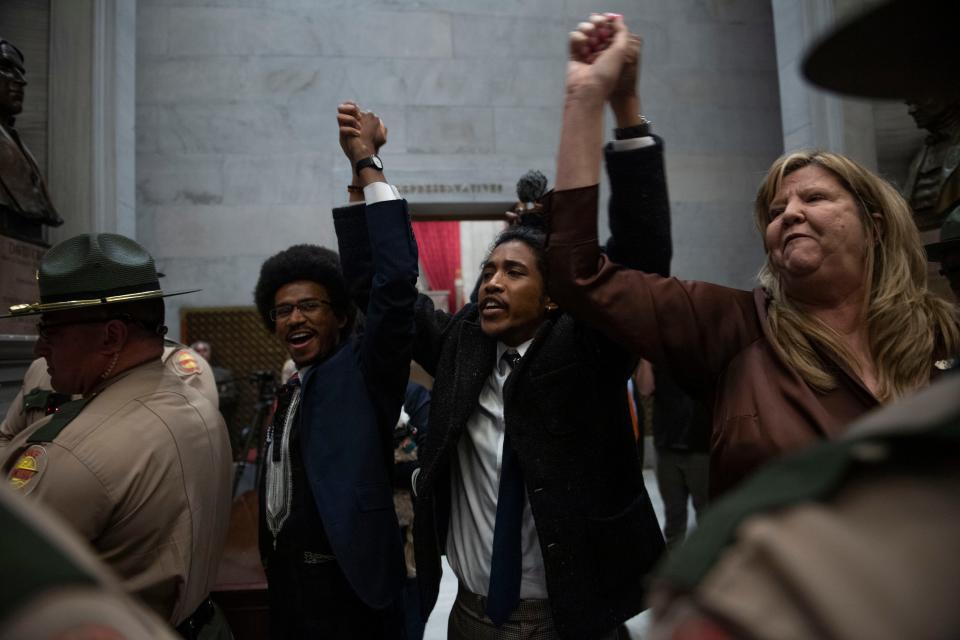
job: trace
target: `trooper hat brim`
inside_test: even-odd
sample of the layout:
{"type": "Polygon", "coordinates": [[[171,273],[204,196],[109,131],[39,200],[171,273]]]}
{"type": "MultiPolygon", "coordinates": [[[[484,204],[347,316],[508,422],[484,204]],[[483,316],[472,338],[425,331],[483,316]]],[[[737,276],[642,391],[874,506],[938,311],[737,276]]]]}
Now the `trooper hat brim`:
{"type": "Polygon", "coordinates": [[[960,2],[931,0],[892,0],[870,9],[832,30],[808,51],[802,66],[804,75],[812,83],[828,90],[843,94],[878,99],[911,99],[956,91],[957,70],[960,65],[960,49],[957,45],[957,26],[960,22],[960,2]]]}
{"type": "Polygon", "coordinates": [[[39,302],[15,305],[11,306],[8,314],[0,315],[0,319],[25,317],[47,313],[64,311],[85,308],[92,308],[121,303],[135,302],[143,300],[176,296],[198,292],[202,289],[195,289],[166,293],[159,289],[157,290],[93,298],[88,298],[45,303],[39,302]]]}
{"type": "Polygon", "coordinates": [[[928,261],[933,262],[942,262],[945,257],[948,253],[955,252],[960,253],[960,238],[957,238],[930,244],[924,247],[926,252],[928,261]]]}

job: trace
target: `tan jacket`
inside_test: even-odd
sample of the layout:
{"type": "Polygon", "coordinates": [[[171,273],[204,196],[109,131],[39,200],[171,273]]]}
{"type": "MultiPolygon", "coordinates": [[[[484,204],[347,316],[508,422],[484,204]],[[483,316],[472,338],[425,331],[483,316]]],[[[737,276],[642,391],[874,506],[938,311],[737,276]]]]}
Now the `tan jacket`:
{"type": "MultiPolygon", "coordinates": [[[[930,433],[960,419],[960,376],[953,375],[915,396],[873,414],[851,426],[843,438],[859,442],[849,451],[855,461],[835,483],[823,482],[821,468],[815,465],[813,475],[800,473],[796,466],[770,468],[789,477],[797,496],[794,504],[760,508],[740,523],[729,546],[724,548],[691,594],[678,595],[668,580],[655,581],[651,599],[656,603],[650,639],[674,638],[674,630],[705,614],[758,640],[817,638],[836,640],[931,640],[960,637],[960,608],[956,607],[960,584],[960,472],[958,443],[930,433]]],[[[707,535],[719,535],[708,516],[702,524],[707,535]]],[[[762,490],[758,486],[746,487],[739,497],[762,490]]],[[[704,560],[702,552],[688,555],[704,560]]],[[[694,550],[681,547],[680,554],[694,550]]]]}
{"type": "Polygon", "coordinates": [[[112,378],[83,405],[79,413],[49,442],[30,443],[30,437],[56,418],[62,420],[74,404],[64,405],[59,413],[35,422],[15,437],[4,452],[3,473],[23,493],[46,503],[89,541],[105,563],[120,576],[126,589],[142,598],[148,606],[175,625],[191,614],[207,595],[214,582],[226,534],[230,510],[231,452],[224,421],[212,404],[158,361],[146,363],[112,378]]]}
{"type": "MultiPolygon", "coordinates": [[[[44,357],[32,362],[25,374],[21,388],[8,410],[5,418],[0,424],[0,449],[27,426],[47,415],[44,407],[34,406],[24,407],[25,396],[35,390],[52,391],[51,382],[44,357]]],[[[209,400],[218,408],[218,392],[211,366],[200,356],[190,348],[169,340],[165,340],[162,359],[167,368],[174,372],[187,384],[195,388],[209,400]]]]}
{"type": "Polygon", "coordinates": [[[766,296],[762,290],[742,291],[702,282],[681,281],[628,269],[608,261],[600,252],[597,240],[597,190],[596,186],[548,194],[546,206],[551,228],[548,251],[549,294],[564,310],[594,326],[641,357],[671,371],[679,383],[713,409],[710,491],[713,496],[723,493],[768,461],[821,440],[838,436],[851,421],[880,404],[857,376],[836,363],[837,388],[824,394],[810,388],[798,374],[778,356],[770,341],[766,296]]]}
{"type": "Polygon", "coordinates": [[[0,567],[0,579],[7,585],[18,589],[19,598],[0,602],[0,640],[21,640],[25,638],[86,638],[95,637],[124,639],[149,638],[156,640],[174,640],[179,637],[168,624],[124,592],[116,578],[93,554],[86,541],[80,539],[62,519],[40,505],[21,496],[6,486],[0,486],[0,512],[5,532],[15,536],[16,555],[8,555],[0,567]],[[47,570],[34,571],[40,557],[47,570]],[[23,582],[24,573],[35,572],[28,584],[23,582]]]}

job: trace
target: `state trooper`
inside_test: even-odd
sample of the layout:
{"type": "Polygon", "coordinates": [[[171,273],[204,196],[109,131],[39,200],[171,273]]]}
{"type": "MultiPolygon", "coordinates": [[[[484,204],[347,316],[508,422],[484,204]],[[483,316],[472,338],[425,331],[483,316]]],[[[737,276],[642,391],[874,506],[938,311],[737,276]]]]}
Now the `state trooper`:
{"type": "Polygon", "coordinates": [[[42,257],[38,272],[39,302],[12,306],[8,318],[40,314],[36,355],[44,357],[55,392],[81,398],[64,403],[50,415],[27,426],[0,452],[2,472],[14,490],[46,504],[74,527],[121,580],[124,587],[187,637],[230,637],[225,622],[208,597],[219,565],[229,521],[231,460],[229,440],[223,420],[212,403],[163,365],[164,297],[190,292],[165,293],[160,287],[153,259],[137,242],[118,234],[82,234],[56,245],[42,257]]]}
{"type": "MultiPolygon", "coordinates": [[[[53,390],[45,359],[37,358],[30,365],[24,375],[22,386],[9,407],[6,416],[0,424],[0,449],[18,433],[37,420],[53,413],[65,402],[80,398],[59,393],[53,390]]],[[[161,359],[165,366],[180,377],[183,382],[195,388],[215,406],[219,407],[219,394],[212,367],[205,364],[202,358],[192,349],[164,337],[164,347],[161,359]]]]}

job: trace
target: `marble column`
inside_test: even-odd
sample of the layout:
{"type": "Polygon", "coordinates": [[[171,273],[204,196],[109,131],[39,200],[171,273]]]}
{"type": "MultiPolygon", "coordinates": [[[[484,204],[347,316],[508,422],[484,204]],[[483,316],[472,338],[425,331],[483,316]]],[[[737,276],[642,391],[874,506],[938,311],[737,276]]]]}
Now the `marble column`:
{"type": "Polygon", "coordinates": [[[66,223],[51,233],[52,243],[85,231],[114,232],[134,237],[136,232],[135,205],[135,96],[136,0],[72,0],[68,2],[52,2],[50,14],[50,68],[48,181],[51,195],[66,223]]]}
{"type": "Polygon", "coordinates": [[[878,166],[874,104],[868,101],[841,98],[815,88],[804,79],[800,69],[806,49],[838,21],[863,10],[875,0],[811,0],[803,2],[792,0],[772,0],[780,93],[782,126],[785,152],[808,148],[820,148],[846,154],[873,170],[877,170],[878,166]]]}

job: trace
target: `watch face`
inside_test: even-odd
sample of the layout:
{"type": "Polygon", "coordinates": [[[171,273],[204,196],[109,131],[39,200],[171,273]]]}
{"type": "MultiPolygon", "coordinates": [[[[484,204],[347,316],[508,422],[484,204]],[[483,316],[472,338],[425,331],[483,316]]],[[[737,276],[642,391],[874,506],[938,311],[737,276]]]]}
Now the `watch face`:
{"type": "Polygon", "coordinates": [[[375,155],[371,158],[373,166],[378,170],[382,170],[383,168],[383,164],[379,157],[375,155]]]}

